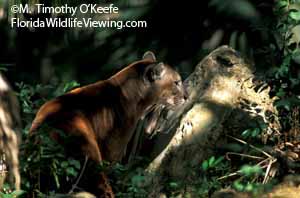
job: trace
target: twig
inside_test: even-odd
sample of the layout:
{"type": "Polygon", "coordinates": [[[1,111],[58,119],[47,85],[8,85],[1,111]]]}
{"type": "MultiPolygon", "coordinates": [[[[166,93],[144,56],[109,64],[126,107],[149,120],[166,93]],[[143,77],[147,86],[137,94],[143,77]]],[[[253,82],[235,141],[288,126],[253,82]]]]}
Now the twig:
{"type": "MultiPolygon", "coordinates": [[[[231,173],[228,175],[223,176],[216,179],[219,180],[226,179],[226,178],[234,176],[240,174],[241,172],[239,169],[238,171],[231,173]]],[[[267,167],[267,165],[266,165],[260,167],[263,169],[267,167]]]]}
{"type": "Polygon", "coordinates": [[[248,145],[252,148],[262,153],[268,157],[273,159],[273,157],[268,153],[261,149],[256,147],[251,144],[248,143],[243,140],[237,138],[229,135],[226,135],[229,137],[243,144],[248,145]]]}
{"type": "Polygon", "coordinates": [[[236,155],[240,156],[245,157],[256,159],[264,159],[266,158],[255,156],[254,156],[246,154],[231,152],[227,152],[226,154],[226,158],[227,157],[230,159],[228,156],[229,155],[236,155]]]}
{"type": "Polygon", "coordinates": [[[278,160],[276,159],[270,159],[267,169],[265,175],[263,182],[264,185],[268,180],[269,176],[268,177],[272,164],[274,163],[278,160]]]}
{"type": "MultiPolygon", "coordinates": [[[[278,160],[272,156],[268,153],[259,148],[256,147],[242,140],[229,135],[226,135],[229,137],[243,144],[248,145],[252,148],[262,153],[268,157],[268,158],[263,160],[256,165],[260,165],[259,166],[262,164],[267,161],[269,161],[269,162],[266,167],[267,167],[263,182],[264,185],[268,180],[269,177],[268,177],[272,164],[276,162],[278,160]]],[[[265,168],[265,166],[261,166],[261,168],[265,168]]]]}
{"type": "Polygon", "coordinates": [[[228,175],[223,176],[216,179],[219,180],[226,179],[226,178],[234,176],[239,174],[240,172],[241,171],[238,171],[231,173],[228,175]]]}
{"type": "Polygon", "coordinates": [[[271,159],[269,158],[267,158],[263,160],[256,164],[256,165],[260,165],[259,166],[265,162],[271,159]]]}
{"type": "Polygon", "coordinates": [[[71,189],[68,194],[69,194],[73,193],[75,189],[76,189],[79,182],[80,181],[83,174],[86,168],[87,163],[88,159],[88,157],[86,154],[85,159],[85,160],[81,171],[75,183],[76,184],[73,184],[71,189]]]}

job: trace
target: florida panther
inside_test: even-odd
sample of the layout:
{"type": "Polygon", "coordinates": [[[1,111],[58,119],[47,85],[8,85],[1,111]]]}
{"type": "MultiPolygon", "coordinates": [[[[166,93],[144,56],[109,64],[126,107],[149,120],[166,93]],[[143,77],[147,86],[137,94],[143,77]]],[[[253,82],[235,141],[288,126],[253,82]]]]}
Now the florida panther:
{"type": "MultiPolygon", "coordinates": [[[[96,83],[77,88],[65,94],[47,102],[40,108],[32,124],[30,131],[31,135],[42,124],[46,122],[54,127],[62,130],[66,133],[80,139],[80,143],[81,151],[90,159],[98,163],[104,160],[112,162],[120,161],[126,151],[127,145],[133,135],[138,120],[156,105],[164,105],[170,108],[183,104],[186,98],[180,75],[176,71],[166,64],[156,61],[155,55],[151,52],[146,52],[141,60],[132,63],[108,79],[96,82],[96,83]]],[[[98,197],[115,197],[105,175],[99,172],[99,181],[94,192],[98,197]]]]}

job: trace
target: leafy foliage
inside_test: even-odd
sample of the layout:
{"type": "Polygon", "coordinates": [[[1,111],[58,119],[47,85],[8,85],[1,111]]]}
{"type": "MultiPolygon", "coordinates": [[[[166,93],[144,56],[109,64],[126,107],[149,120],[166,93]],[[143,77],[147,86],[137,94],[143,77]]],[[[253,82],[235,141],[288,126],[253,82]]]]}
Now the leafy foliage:
{"type": "MultiPolygon", "coordinates": [[[[81,168],[81,164],[79,161],[72,158],[66,158],[64,147],[48,135],[48,130],[54,130],[46,126],[43,126],[34,137],[28,137],[28,131],[37,110],[44,102],[69,90],[79,85],[74,81],[71,82],[64,85],[58,86],[58,88],[48,85],[44,86],[39,84],[35,86],[31,86],[23,83],[17,83],[17,87],[21,90],[18,95],[21,102],[23,119],[24,123],[27,123],[23,131],[23,136],[24,142],[21,146],[21,172],[23,180],[22,181],[23,190],[33,193],[34,192],[40,192],[39,195],[44,194],[39,191],[47,192],[57,189],[54,191],[65,191],[65,184],[75,180],[81,168]],[[40,189],[45,183],[49,185],[47,189],[40,189]],[[45,95],[45,93],[50,93],[49,95],[45,95]]],[[[58,131],[60,137],[67,141],[68,137],[58,131]]]]}
{"type": "MultiPolygon", "coordinates": [[[[287,0],[277,0],[274,6],[274,15],[278,20],[267,23],[270,32],[275,36],[275,40],[270,43],[268,48],[269,52],[275,53],[278,58],[274,66],[269,68],[269,75],[267,81],[272,88],[274,94],[279,98],[275,104],[279,110],[281,124],[283,126],[282,131],[288,131],[295,126],[298,118],[292,116],[293,112],[298,112],[300,103],[299,92],[300,79],[299,64],[298,60],[300,49],[298,45],[299,41],[295,40],[295,36],[299,36],[299,32],[295,32],[295,27],[299,26],[300,22],[300,11],[299,2],[287,0]]],[[[226,146],[229,151],[226,155],[227,160],[229,155],[240,156],[231,160],[231,171],[219,178],[226,179],[225,186],[230,185],[238,191],[251,192],[255,194],[264,186],[260,183],[266,183],[269,169],[272,165],[274,158],[264,151],[267,146],[269,147],[269,149],[282,142],[286,141],[286,136],[291,134],[283,134],[277,142],[269,142],[269,146],[264,145],[259,138],[264,126],[258,128],[251,128],[241,132],[240,138],[245,140],[249,143],[242,145],[238,145],[229,141],[229,144],[226,146]],[[256,162],[264,158],[268,165],[264,161],[256,162]],[[249,142],[256,145],[250,145],[249,142]],[[237,166],[240,164],[240,168],[237,166]]],[[[210,162],[215,161],[213,156],[209,160],[205,160],[202,164],[203,171],[210,169],[210,162]]],[[[275,178],[280,175],[275,174],[275,178]]]]}
{"type": "Polygon", "coordinates": [[[219,166],[219,162],[220,163],[224,160],[224,156],[223,158],[222,156],[216,159],[215,156],[212,156],[212,157],[207,160],[206,159],[203,163],[202,161],[202,167],[203,171],[207,171],[208,169],[212,169],[217,167],[218,164],[219,166]]]}
{"type": "Polygon", "coordinates": [[[0,194],[1,198],[16,198],[24,194],[26,192],[22,190],[17,190],[15,191],[14,191],[10,193],[6,193],[0,192],[0,194]]]}

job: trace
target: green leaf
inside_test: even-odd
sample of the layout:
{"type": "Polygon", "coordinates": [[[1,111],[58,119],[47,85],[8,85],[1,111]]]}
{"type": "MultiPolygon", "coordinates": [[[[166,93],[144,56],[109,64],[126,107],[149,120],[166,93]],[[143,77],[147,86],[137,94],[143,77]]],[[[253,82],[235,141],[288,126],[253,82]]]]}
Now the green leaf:
{"type": "Polygon", "coordinates": [[[77,160],[71,159],[70,161],[69,159],[69,164],[74,166],[77,170],[81,168],[81,165],[79,161],[77,160]]]}
{"type": "Polygon", "coordinates": [[[25,184],[26,188],[30,188],[31,186],[30,182],[28,181],[27,180],[25,184]]]}
{"type": "Polygon", "coordinates": [[[213,167],[215,161],[215,157],[213,156],[209,159],[208,163],[209,167],[213,167]]]}
{"type": "Polygon", "coordinates": [[[221,156],[216,160],[215,159],[214,166],[216,166],[217,165],[225,159],[223,158],[225,157],[221,156]]]}
{"type": "Polygon", "coordinates": [[[291,87],[294,87],[300,84],[300,79],[296,78],[292,78],[292,77],[289,79],[291,83],[291,87]]]}
{"type": "Polygon", "coordinates": [[[80,84],[79,83],[75,81],[71,81],[71,82],[66,83],[63,89],[63,91],[64,93],[71,90],[76,87],[80,86],[80,84]]]}
{"type": "Polygon", "coordinates": [[[12,198],[9,194],[5,194],[1,192],[0,193],[0,197],[3,198],[12,198]]]}
{"type": "Polygon", "coordinates": [[[238,191],[243,191],[245,187],[243,184],[238,181],[236,181],[233,183],[233,187],[238,191]]]}
{"type": "Polygon", "coordinates": [[[281,9],[287,6],[288,4],[287,0],[279,0],[281,1],[277,1],[276,7],[279,9],[281,9]]]}
{"type": "Polygon", "coordinates": [[[116,163],[113,168],[115,169],[113,170],[117,170],[122,172],[127,170],[125,166],[119,163],[116,163]]]}
{"type": "Polygon", "coordinates": [[[300,11],[296,10],[291,10],[289,14],[290,17],[295,20],[298,21],[300,20],[300,11]]]}
{"type": "Polygon", "coordinates": [[[68,167],[69,164],[68,161],[64,161],[61,163],[61,167],[64,168],[68,167]]]}
{"type": "Polygon", "coordinates": [[[255,186],[256,185],[250,183],[245,186],[245,191],[252,192],[254,190],[255,186]]]}
{"type": "Polygon", "coordinates": [[[204,171],[208,170],[209,165],[207,160],[206,159],[203,163],[202,161],[202,168],[204,171]]]}
{"type": "Polygon", "coordinates": [[[292,96],[294,97],[291,97],[279,100],[280,101],[275,102],[275,106],[278,107],[284,107],[285,109],[290,110],[292,106],[299,106],[300,104],[300,98],[299,100],[296,96],[292,96]]]}
{"type": "Polygon", "coordinates": [[[170,182],[169,185],[171,188],[178,188],[179,184],[178,186],[178,183],[174,182],[170,182]]]}
{"type": "Polygon", "coordinates": [[[16,198],[17,197],[22,195],[27,191],[21,190],[16,190],[12,192],[11,195],[16,198]]]}
{"type": "Polygon", "coordinates": [[[77,176],[77,172],[78,173],[73,167],[68,167],[66,170],[67,175],[73,176],[77,176]]]}
{"type": "Polygon", "coordinates": [[[293,52],[292,57],[293,58],[298,58],[296,57],[300,56],[300,49],[298,48],[293,52]]]}
{"type": "Polygon", "coordinates": [[[286,94],[283,88],[280,88],[276,94],[276,96],[280,97],[280,98],[285,96],[286,94]]]}
{"type": "Polygon", "coordinates": [[[283,107],[287,110],[289,111],[290,109],[290,105],[291,107],[290,101],[286,99],[284,99],[277,101],[275,104],[276,107],[283,107]]]}
{"type": "Polygon", "coordinates": [[[131,179],[131,181],[134,186],[138,186],[145,181],[145,176],[141,175],[134,175],[131,179]]]}
{"type": "Polygon", "coordinates": [[[248,165],[244,165],[240,170],[240,172],[246,176],[250,176],[256,174],[261,174],[262,172],[262,171],[261,167],[256,165],[254,166],[248,165]]]}
{"type": "Polygon", "coordinates": [[[260,129],[259,128],[255,128],[255,130],[254,128],[251,134],[251,137],[257,137],[260,133],[260,129]]]}
{"type": "Polygon", "coordinates": [[[251,129],[246,129],[248,130],[243,131],[241,135],[246,138],[248,138],[251,134],[251,129]]]}

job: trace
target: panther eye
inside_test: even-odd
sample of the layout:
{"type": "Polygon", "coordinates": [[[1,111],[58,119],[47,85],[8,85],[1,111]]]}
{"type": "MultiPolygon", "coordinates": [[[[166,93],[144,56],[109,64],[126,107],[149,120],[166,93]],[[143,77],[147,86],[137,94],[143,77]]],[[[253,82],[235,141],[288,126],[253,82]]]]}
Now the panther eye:
{"type": "Polygon", "coordinates": [[[176,86],[180,86],[181,85],[181,81],[179,80],[174,82],[176,86]]]}

